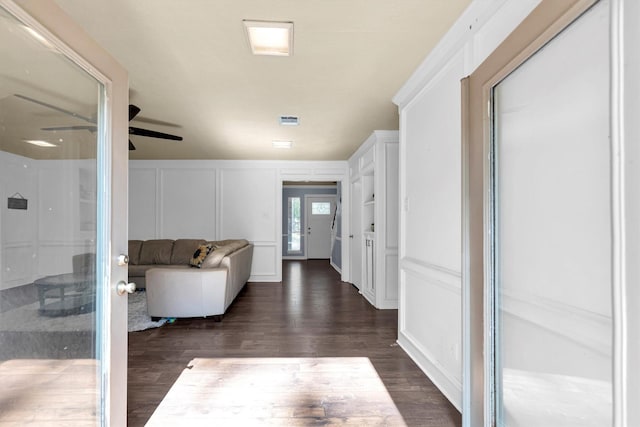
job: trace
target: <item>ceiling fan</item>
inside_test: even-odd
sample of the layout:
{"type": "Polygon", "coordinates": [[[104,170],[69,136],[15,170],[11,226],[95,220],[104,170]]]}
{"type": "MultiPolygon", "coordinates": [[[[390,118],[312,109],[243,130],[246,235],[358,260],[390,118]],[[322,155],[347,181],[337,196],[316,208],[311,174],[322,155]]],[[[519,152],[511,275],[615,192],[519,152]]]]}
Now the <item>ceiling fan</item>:
{"type": "MultiPolygon", "coordinates": [[[[40,129],[48,131],[86,130],[92,132],[96,131],[97,127],[95,118],[87,117],[38,100],[19,94],[13,94],[18,98],[55,110],[90,123],[92,125],[80,125],[68,126],[46,127],[40,129]]],[[[128,131],[129,135],[143,136],[178,141],[183,141],[182,137],[170,134],[150,130],[131,126],[129,126],[128,131]]],[[[129,104],[129,121],[133,120],[139,113],[141,109],[135,105],[129,104]]],[[[134,150],[136,149],[129,138],[129,150],[134,150]]]]}

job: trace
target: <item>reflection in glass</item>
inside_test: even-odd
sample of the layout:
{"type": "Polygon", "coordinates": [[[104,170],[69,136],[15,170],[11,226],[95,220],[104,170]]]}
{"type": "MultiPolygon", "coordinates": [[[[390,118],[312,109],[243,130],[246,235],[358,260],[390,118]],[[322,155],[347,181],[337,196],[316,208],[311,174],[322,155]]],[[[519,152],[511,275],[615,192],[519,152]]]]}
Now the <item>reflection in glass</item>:
{"type": "Polygon", "coordinates": [[[612,425],[612,347],[609,185],[609,144],[608,101],[609,97],[608,42],[608,6],[601,2],[494,88],[494,127],[495,263],[495,361],[498,425],[513,427],[564,426],[601,427],[612,425]]]}
{"type": "Polygon", "coordinates": [[[0,424],[9,420],[25,420],[25,413],[34,424],[98,424],[101,416],[98,373],[100,369],[99,350],[96,345],[98,297],[96,292],[101,283],[96,278],[97,135],[99,126],[98,113],[103,88],[97,81],[58,52],[40,35],[0,8],[0,179],[1,203],[0,210],[0,389],[0,424]],[[26,199],[26,209],[10,209],[5,201],[14,194],[26,199]]]}

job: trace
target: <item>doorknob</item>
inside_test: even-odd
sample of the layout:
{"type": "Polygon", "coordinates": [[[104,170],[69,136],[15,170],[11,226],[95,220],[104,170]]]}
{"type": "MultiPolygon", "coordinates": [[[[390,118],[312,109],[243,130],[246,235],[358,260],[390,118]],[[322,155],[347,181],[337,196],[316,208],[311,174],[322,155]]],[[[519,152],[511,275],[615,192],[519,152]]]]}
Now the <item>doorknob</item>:
{"type": "Polygon", "coordinates": [[[311,227],[308,227],[308,234],[311,234],[311,227]]]}
{"type": "Polygon", "coordinates": [[[123,295],[127,293],[131,294],[135,292],[136,288],[136,284],[132,282],[128,283],[124,281],[120,281],[117,285],[116,290],[118,294],[119,295],[123,295]]]}
{"type": "Polygon", "coordinates": [[[129,261],[129,259],[128,255],[124,254],[120,254],[117,258],[117,262],[119,266],[121,266],[128,265],[129,261]]]}

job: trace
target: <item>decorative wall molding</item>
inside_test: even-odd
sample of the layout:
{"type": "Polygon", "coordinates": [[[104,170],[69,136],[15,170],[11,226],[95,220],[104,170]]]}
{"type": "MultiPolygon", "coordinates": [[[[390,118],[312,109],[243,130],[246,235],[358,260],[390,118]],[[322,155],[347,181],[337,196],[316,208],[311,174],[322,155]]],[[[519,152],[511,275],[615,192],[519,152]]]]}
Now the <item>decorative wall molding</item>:
{"type": "Polygon", "coordinates": [[[506,0],[489,0],[481,1],[477,0],[472,2],[441,40],[414,72],[393,98],[393,102],[401,108],[416,97],[422,89],[430,83],[440,71],[442,64],[447,63],[452,55],[464,50],[467,43],[471,43],[471,54],[468,73],[474,70],[522,20],[541,0],[520,0],[516,2],[510,2],[506,0]]]}
{"type": "MultiPolygon", "coordinates": [[[[176,238],[181,236],[164,236],[168,223],[171,230],[179,230],[176,220],[180,214],[177,210],[171,213],[172,199],[179,200],[182,196],[174,194],[178,189],[168,190],[167,176],[180,171],[205,177],[211,181],[192,186],[185,185],[180,191],[199,191],[201,185],[208,185],[204,203],[192,202],[191,212],[202,220],[206,218],[211,221],[214,236],[197,236],[207,238],[245,237],[254,243],[254,268],[250,281],[281,281],[282,215],[281,201],[283,181],[342,181],[346,179],[347,161],[286,161],[222,160],[133,160],[129,162],[130,172],[130,187],[153,206],[148,214],[138,215],[130,211],[130,233],[139,239],[162,238],[176,238]],[[211,206],[207,218],[197,209],[203,205],[211,206]],[[137,171],[147,171],[155,175],[155,184],[151,184],[151,177],[144,172],[137,171]],[[137,182],[141,188],[136,188],[136,177],[145,178],[145,182],[137,182]],[[145,230],[144,236],[136,234],[135,229],[145,230]],[[155,221],[155,231],[151,232],[151,226],[145,226],[155,221]],[[153,194],[145,194],[146,189],[153,194]],[[168,196],[167,191],[173,191],[168,196]]],[[[348,223],[342,232],[348,232],[348,223]]],[[[141,202],[143,207],[150,204],[141,202]]],[[[343,211],[348,212],[348,205],[343,211]]],[[[135,199],[131,204],[135,207],[135,199]]]]}
{"type": "Polygon", "coordinates": [[[80,240],[67,241],[55,240],[41,240],[38,242],[38,246],[46,248],[51,247],[55,248],[58,247],[62,247],[66,248],[71,247],[79,248],[94,247],[94,241],[80,240]]]}
{"type": "Polygon", "coordinates": [[[462,198],[458,184],[444,190],[438,181],[443,179],[442,172],[450,173],[461,168],[459,155],[454,159],[452,153],[454,143],[460,145],[461,116],[453,111],[452,105],[460,105],[460,80],[474,70],[504,39],[541,0],[508,1],[504,0],[474,0],[442,39],[393,98],[393,102],[399,106],[400,126],[400,192],[399,305],[400,339],[405,349],[459,409],[462,405],[460,385],[447,380],[457,375],[456,366],[462,367],[462,363],[451,350],[450,343],[419,341],[417,337],[433,332],[441,336],[462,336],[460,313],[456,310],[443,314],[437,325],[432,318],[415,316],[407,323],[405,316],[408,305],[417,298],[416,291],[423,298],[444,298],[448,307],[457,300],[462,311],[462,274],[455,260],[461,257],[460,242],[461,229],[457,237],[451,228],[439,234],[427,236],[429,230],[422,227],[424,220],[439,221],[461,217],[461,209],[453,200],[462,198]],[[439,159],[441,154],[449,155],[445,160],[439,160],[440,173],[435,173],[431,165],[427,170],[422,157],[431,155],[439,159]],[[450,111],[445,122],[438,118],[425,129],[425,124],[431,116],[442,111],[443,105],[450,111]],[[415,345],[409,345],[406,329],[421,332],[411,338],[415,345]],[[426,253],[435,260],[437,254],[437,263],[431,263],[421,258],[426,253]],[[416,187],[416,183],[430,183],[429,191],[416,187]],[[446,195],[447,205],[438,203],[446,195]],[[413,282],[409,288],[406,280],[413,282]]]}
{"type": "Polygon", "coordinates": [[[450,269],[412,258],[405,257],[400,260],[400,267],[402,271],[416,276],[420,279],[432,284],[437,285],[449,291],[461,295],[461,273],[450,269]]]}
{"type": "Polygon", "coordinates": [[[270,242],[254,242],[253,257],[251,276],[249,279],[250,282],[280,282],[282,278],[278,278],[279,266],[276,261],[281,258],[278,255],[278,245],[270,242]]]}
{"type": "Polygon", "coordinates": [[[527,293],[503,290],[501,307],[507,313],[546,331],[563,337],[563,339],[569,340],[589,350],[610,358],[611,354],[611,331],[613,326],[611,317],[584,309],[563,301],[559,301],[527,293]]]}

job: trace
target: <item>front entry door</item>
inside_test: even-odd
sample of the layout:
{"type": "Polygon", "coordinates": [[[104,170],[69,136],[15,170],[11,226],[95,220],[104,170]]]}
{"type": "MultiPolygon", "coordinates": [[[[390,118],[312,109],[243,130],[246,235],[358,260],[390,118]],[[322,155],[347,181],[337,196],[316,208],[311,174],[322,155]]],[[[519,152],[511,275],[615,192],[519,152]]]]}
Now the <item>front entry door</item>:
{"type": "Polygon", "coordinates": [[[119,253],[126,254],[127,194],[127,146],[126,129],[127,73],[68,19],[53,2],[30,2],[26,11],[10,1],[0,0],[0,198],[0,385],[0,423],[29,422],[38,425],[126,425],[126,326],[127,298],[116,293],[117,283],[128,278],[125,258],[117,263],[119,253]]]}
{"type": "Polygon", "coordinates": [[[331,255],[331,231],[332,223],[335,213],[336,201],[335,196],[305,196],[305,219],[307,237],[306,242],[306,254],[308,259],[329,259],[331,255]]]}

